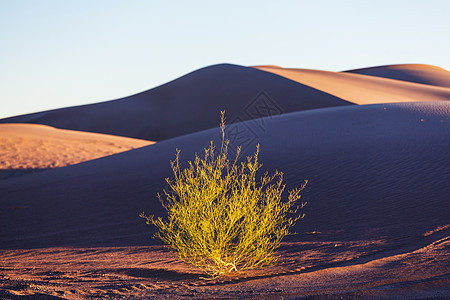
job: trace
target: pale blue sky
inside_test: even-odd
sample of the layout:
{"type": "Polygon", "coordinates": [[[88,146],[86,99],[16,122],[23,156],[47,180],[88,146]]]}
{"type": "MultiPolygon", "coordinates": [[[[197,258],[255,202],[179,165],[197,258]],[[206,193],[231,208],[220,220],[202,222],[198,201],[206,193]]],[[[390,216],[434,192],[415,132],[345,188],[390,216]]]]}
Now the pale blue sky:
{"type": "Polygon", "coordinates": [[[87,0],[0,0],[0,118],[49,109],[116,99],[149,89],[205,66],[220,63],[231,63],[243,65],[273,64],[288,67],[306,68],[336,71],[379,65],[403,63],[422,63],[435,65],[450,70],[450,1],[443,0],[413,1],[400,0],[380,1],[228,1],[221,4],[213,1],[87,0]]]}

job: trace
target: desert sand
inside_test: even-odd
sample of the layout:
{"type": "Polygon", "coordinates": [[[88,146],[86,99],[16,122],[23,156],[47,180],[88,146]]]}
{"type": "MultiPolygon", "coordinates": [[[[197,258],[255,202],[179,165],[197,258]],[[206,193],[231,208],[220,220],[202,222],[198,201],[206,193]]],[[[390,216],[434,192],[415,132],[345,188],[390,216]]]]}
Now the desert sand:
{"type": "Polygon", "coordinates": [[[102,134],[75,131],[58,129],[48,126],[32,124],[0,124],[0,173],[3,179],[9,177],[15,176],[26,173],[71,165],[91,160],[136,148],[146,146],[154,143],[149,141],[102,134]]]}
{"type": "Polygon", "coordinates": [[[154,144],[61,168],[0,180],[0,296],[6,298],[35,297],[52,297],[58,299],[123,298],[184,299],[352,299],[356,298],[419,299],[450,298],[450,219],[449,206],[450,158],[450,108],[444,70],[427,66],[422,80],[415,64],[393,67],[412,76],[403,79],[386,71],[390,66],[375,68],[378,73],[332,72],[264,67],[254,68],[229,65],[217,65],[196,71],[160,87],[119,100],[4,119],[0,122],[44,124],[60,128],[114,134],[158,141],[154,144]],[[281,264],[234,274],[209,281],[201,279],[201,271],[178,261],[158,240],[150,239],[155,230],[137,216],[142,212],[164,217],[164,211],[156,195],[167,187],[164,178],[171,176],[170,163],[179,148],[183,165],[212,141],[219,142],[219,112],[226,108],[228,124],[226,133],[231,149],[242,146],[244,156],[251,155],[260,143],[263,171],[283,170],[287,188],[292,188],[309,179],[301,199],[309,204],[301,211],[307,215],[292,228],[296,233],[283,241],[280,251],[281,264]],[[398,78],[381,78],[387,74],[398,78]]]}

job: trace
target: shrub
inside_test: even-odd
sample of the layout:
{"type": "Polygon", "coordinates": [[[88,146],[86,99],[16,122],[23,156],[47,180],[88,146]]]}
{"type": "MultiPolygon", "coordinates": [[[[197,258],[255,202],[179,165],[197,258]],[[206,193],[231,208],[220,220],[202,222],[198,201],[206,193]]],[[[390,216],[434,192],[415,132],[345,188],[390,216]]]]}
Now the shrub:
{"type": "Polygon", "coordinates": [[[276,263],[278,259],[275,253],[284,237],[289,234],[289,228],[302,216],[288,217],[288,213],[296,213],[298,208],[292,209],[307,181],[301,187],[290,191],[286,201],[282,201],[282,195],[286,185],[282,185],[283,174],[277,171],[272,175],[265,173],[257,182],[257,171],[263,166],[258,162],[259,144],[256,149],[256,153],[243,162],[238,163],[240,147],[234,161],[230,162],[228,158],[228,147],[229,141],[225,139],[225,131],[224,112],[221,114],[221,124],[222,142],[220,152],[217,156],[213,142],[205,149],[203,158],[196,156],[186,169],[181,170],[179,162],[179,149],[177,151],[175,160],[171,162],[174,180],[166,179],[170,190],[164,191],[165,201],[158,195],[167,213],[167,220],[146,216],[143,212],[140,217],[145,218],[148,224],[153,224],[159,229],[155,236],[160,239],[176,252],[180,260],[198,267],[213,278],[235,271],[248,269],[276,263]]]}

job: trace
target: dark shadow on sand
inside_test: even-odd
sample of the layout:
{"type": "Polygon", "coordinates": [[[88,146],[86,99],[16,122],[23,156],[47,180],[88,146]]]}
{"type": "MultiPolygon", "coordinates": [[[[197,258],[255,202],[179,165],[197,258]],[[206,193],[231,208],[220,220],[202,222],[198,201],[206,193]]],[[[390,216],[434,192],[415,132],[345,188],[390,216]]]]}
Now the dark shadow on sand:
{"type": "Polygon", "coordinates": [[[200,273],[188,273],[169,270],[164,269],[142,268],[124,268],[118,269],[110,270],[110,272],[129,276],[139,278],[150,278],[162,280],[176,281],[193,279],[197,279],[205,275],[200,273]]]}
{"type": "Polygon", "coordinates": [[[14,169],[0,170],[0,180],[4,180],[12,178],[26,175],[40,172],[52,169],[50,168],[28,168],[26,169],[14,169]]]}

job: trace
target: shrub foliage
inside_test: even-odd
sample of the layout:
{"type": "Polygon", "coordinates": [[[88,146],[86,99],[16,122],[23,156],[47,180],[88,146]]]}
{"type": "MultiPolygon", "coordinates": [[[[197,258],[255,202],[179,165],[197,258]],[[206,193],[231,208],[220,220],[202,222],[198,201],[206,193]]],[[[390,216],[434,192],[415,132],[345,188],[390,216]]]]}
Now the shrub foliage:
{"type": "MultiPolygon", "coordinates": [[[[300,187],[290,191],[286,200],[282,202],[282,195],[285,189],[282,173],[277,171],[272,175],[265,173],[258,181],[257,174],[262,165],[258,162],[259,144],[256,153],[242,162],[238,163],[240,147],[233,162],[228,159],[228,147],[229,141],[225,139],[225,131],[224,112],[222,112],[221,122],[222,142],[220,151],[217,155],[212,140],[209,148],[204,149],[204,157],[196,156],[195,160],[182,170],[179,161],[179,149],[175,159],[171,163],[174,179],[166,179],[170,189],[164,192],[164,198],[159,195],[160,200],[167,211],[167,220],[143,214],[139,215],[146,219],[148,224],[153,224],[159,229],[155,236],[160,239],[176,252],[180,259],[201,269],[213,278],[235,271],[259,267],[277,262],[276,252],[282,239],[289,234],[289,229],[302,215],[296,214],[299,207],[295,205],[300,196],[300,192],[305,186],[307,181],[300,187]],[[291,212],[295,217],[288,217],[291,212]]],[[[302,202],[300,208],[307,204],[302,202]]]]}

